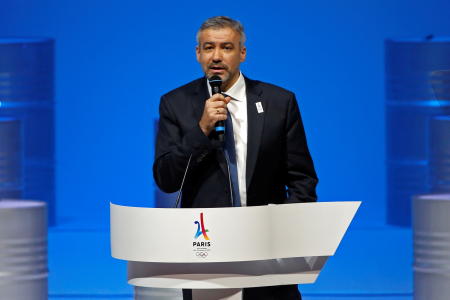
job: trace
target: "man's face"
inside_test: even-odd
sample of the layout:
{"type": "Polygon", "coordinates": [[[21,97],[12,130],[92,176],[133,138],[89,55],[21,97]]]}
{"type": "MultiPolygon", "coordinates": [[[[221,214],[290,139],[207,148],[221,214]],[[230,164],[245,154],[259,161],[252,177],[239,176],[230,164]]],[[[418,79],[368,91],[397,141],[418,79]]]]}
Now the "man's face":
{"type": "Polygon", "coordinates": [[[213,29],[212,28],[201,31],[199,37],[199,44],[196,48],[197,59],[201,66],[207,78],[217,74],[222,80],[222,90],[226,91],[236,82],[239,77],[239,67],[241,62],[244,62],[246,55],[246,49],[244,45],[240,46],[240,34],[232,29],[227,27],[223,28],[213,29]]]}

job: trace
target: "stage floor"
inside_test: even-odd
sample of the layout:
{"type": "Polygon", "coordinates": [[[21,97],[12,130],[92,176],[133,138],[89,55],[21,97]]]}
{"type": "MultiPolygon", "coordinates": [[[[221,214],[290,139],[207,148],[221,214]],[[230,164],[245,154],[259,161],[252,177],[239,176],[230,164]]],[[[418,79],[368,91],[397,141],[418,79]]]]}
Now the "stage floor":
{"type": "MultiPolygon", "coordinates": [[[[351,227],[344,238],[335,256],[330,258],[315,285],[300,285],[304,300],[412,300],[412,264],[413,260],[412,249],[412,235],[411,230],[397,227],[383,226],[384,227],[365,228],[351,227]]],[[[110,257],[109,234],[108,228],[77,224],[66,224],[49,229],[49,299],[53,300],[96,299],[107,299],[128,300],[133,299],[133,288],[126,283],[126,263],[110,257]]]]}

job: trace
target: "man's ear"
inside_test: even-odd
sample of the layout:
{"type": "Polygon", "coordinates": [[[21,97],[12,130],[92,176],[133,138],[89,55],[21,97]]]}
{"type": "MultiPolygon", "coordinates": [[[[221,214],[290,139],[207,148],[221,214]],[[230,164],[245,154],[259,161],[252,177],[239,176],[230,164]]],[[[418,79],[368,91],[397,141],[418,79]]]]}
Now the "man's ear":
{"type": "Polygon", "coordinates": [[[244,46],[242,46],[240,50],[240,62],[244,62],[246,58],[246,47],[244,46]]]}
{"type": "Polygon", "coordinates": [[[200,49],[198,45],[197,45],[195,49],[197,61],[200,62],[199,58],[200,54],[200,49]]]}

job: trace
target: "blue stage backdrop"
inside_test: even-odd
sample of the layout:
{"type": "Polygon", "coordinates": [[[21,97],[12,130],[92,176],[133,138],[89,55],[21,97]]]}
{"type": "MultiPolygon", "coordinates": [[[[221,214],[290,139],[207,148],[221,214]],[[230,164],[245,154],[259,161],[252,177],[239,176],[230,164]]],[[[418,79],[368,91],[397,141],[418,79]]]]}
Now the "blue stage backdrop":
{"type": "Polygon", "coordinates": [[[13,118],[16,122],[8,128],[4,126],[4,132],[9,132],[9,139],[0,140],[0,159],[0,181],[5,179],[8,191],[11,187],[16,191],[15,195],[2,195],[2,186],[0,182],[0,198],[4,196],[25,199],[34,199],[44,201],[48,204],[49,225],[55,223],[55,178],[54,123],[54,44],[52,39],[38,38],[0,38],[0,117],[13,118]],[[1,168],[6,165],[6,178],[1,175],[1,168]],[[13,177],[8,170],[15,173],[13,177]]]}
{"type": "Polygon", "coordinates": [[[450,35],[450,2],[441,0],[419,1],[398,0],[362,1],[231,1],[215,3],[180,1],[52,1],[2,0],[0,12],[0,36],[48,36],[56,39],[56,117],[57,211],[60,223],[78,221],[108,224],[108,201],[131,205],[153,205],[154,187],[151,170],[154,152],[154,120],[158,115],[159,95],[202,75],[194,54],[196,30],[203,20],[213,15],[228,15],[244,22],[248,37],[248,57],[241,69],[250,78],[271,82],[297,93],[310,147],[320,180],[318,192],[321,201],[363,200],[363,204],[357,219],[360,225],[384,224],[386,215],[384,85],[384,39],[390,37],[421,37],[432,33],[437,36],[450,35]]]}
{"type": "MultiPolygon", "coordinates": [[[[414,39],[386,40],[385,62],[386,66],[386,110],[387,188],[387,220],[390,224],[406,226],[411,226],[411,208],[412,196],[430,192],[429,185],[430,163],[440,156],[430,155],[430,135],[434,135],[436,130],[430,124],[433,116],[450,115],[449,88],[449,72],[444,70],[450,70],[450,39],[435,38],[431,35],[426,38],[414,39]]],[[[434,139],[433,144],[437,145],[439,139],[434,139]]],[[[431,147],[439,152],[439,147],[431,147]]]]}

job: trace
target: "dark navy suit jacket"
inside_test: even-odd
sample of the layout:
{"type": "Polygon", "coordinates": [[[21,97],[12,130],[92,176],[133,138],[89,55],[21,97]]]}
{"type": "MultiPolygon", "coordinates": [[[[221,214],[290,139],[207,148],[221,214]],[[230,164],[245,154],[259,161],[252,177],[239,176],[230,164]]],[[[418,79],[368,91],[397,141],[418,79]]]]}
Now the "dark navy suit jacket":
{"type": "MultiPolygon", "coordinates": [[[[247,206],[316,201],[315,187],[318,181],[307,145],[303,126],[295,95],[289,91],[273,85],[245,78],[247,95],[248,133],[246,171],[247,195],[247,206]],[[259,113],[256,106],[257,101],[261,103],[264,112],[259,113]]],[[[206,78],[199,78],[162,96],[160,104],[160,118],[153,170],[156,183],[165,193],[178,191],[190,154],[192,157],[183,190],[181,207],[225,207],[231,205],[226,160],[215,135],[205,136],[198,124],[203,112],[204,104],[209,97],[206,78]]]]}

